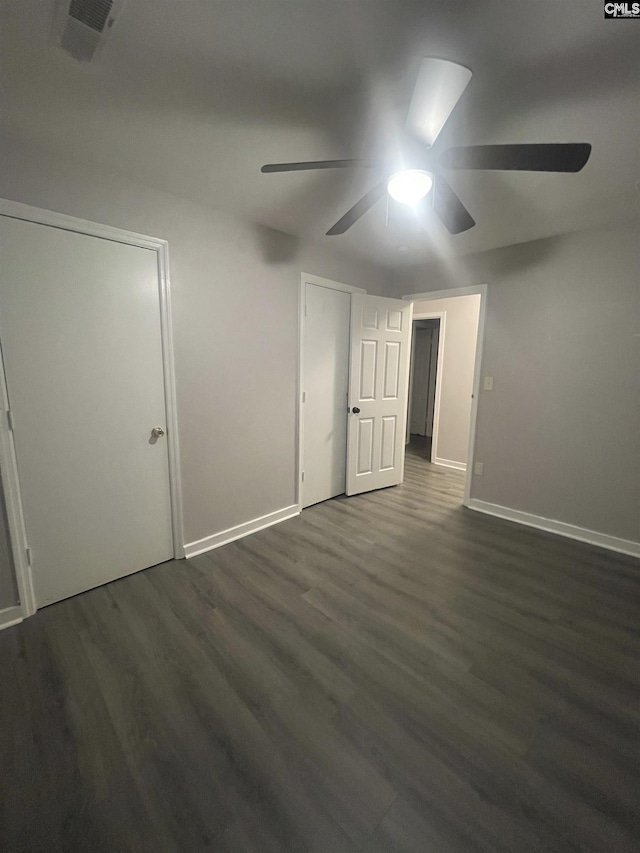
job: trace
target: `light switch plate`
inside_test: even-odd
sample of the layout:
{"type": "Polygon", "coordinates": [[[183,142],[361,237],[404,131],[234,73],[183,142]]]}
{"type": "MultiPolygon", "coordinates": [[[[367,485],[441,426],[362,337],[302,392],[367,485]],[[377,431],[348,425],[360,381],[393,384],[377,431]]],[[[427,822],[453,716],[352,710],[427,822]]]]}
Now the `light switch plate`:
{"type": "Polygon", "coordinates": [[[485,376],[484,379],[484,390],[488,391],[492,391],[494,386],[494,380],[493,376],[485,376]]]}
{"type": "Polygon", "coordinates": [[[484,463],[482,462],[475,462],[474,465],[474,474],[477,476],[481,476],[483,475],[484,463]]]}

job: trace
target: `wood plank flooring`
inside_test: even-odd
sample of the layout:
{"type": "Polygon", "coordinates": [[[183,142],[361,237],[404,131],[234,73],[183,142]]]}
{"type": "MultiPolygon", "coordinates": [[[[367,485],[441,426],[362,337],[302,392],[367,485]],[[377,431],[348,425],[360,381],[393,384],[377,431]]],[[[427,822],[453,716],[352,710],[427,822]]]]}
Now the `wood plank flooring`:
{"type": "Polygon", "coordinates": [[[618,853],[640,850],[640,754],[639,667],[640,564],[635,560],[470,512],[461,507],[462,474],[429,465],[414,450],[408,457],[404,486],[314,506],[297,518],[194,559],[164,564],[50,607],[0,635],[1,696],[0,849],[12,853],[27,851],[278,853],[466,853],[470,851],[537,851],[618,853]]]}

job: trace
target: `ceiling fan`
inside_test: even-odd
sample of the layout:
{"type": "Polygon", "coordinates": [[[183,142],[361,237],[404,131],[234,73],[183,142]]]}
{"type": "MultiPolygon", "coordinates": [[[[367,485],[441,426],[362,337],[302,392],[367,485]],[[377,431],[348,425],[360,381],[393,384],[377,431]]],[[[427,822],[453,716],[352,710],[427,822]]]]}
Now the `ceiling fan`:
{"type": "Polygon", "coordinates": [[[410,205],[418,204],[430,191],[433,209],[451,234],[463,233],[475,225],[474,219],[443,177],[442,170],[487,170],[561,172],[575,173],[582,169],[590,156],[590,143],[576,143],[481,145],[451,148],[438,155],[433,154],[432,147],[444,125],[471,79],[472,73],[468,68],[447,60],[427,57],[422,60],[407,117],[406,126],[410,139],[414,138],[409,154],[402,157],[402,162],[368,159],[349,159],[270,164],[262,166],[262,173],[352,168],[374,168],[385,172],[385,178],[374,186],[327,232],[328,236],[343,234],[387,193],[395,200],[410,205]]]}

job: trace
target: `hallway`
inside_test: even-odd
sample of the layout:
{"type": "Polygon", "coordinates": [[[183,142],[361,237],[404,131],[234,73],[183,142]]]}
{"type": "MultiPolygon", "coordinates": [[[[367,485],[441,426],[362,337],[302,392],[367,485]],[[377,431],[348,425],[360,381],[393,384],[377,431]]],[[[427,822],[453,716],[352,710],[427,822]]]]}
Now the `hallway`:
{"type": "Polygon", "coordinates": [[[431,464],[430,460],[431,456],[432,442],[431,437],[412,434],[408,445],[406,445],[406,459],[410,456],[417,460],[425,461],[431,464]]]}

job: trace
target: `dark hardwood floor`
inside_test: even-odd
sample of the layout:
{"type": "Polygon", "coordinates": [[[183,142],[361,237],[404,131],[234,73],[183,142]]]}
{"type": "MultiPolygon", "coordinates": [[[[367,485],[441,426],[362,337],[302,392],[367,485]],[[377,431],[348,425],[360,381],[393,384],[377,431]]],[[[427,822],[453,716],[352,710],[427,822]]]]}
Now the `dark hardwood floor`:
{"type": "Polygon", "coordinates": [[[618,853],[640,850],[639,562],[462,509],[462,474],[432,466],[410,452],[404,486],[311,507],[299,517],[192,560],[164,564],[42,610],[35,617],[0,634],[1,695],[0,850],[25,851],[279,853],[465,853],[469,851],[537,851],[618,853]]]}
{"type": "Polygon", "coordinates": [[[411,442],[408,451],[414,459],[421,459],[430,463],[431,459],[432,441],[431,437],[416,435],[418,434],[411,434],[410,438],[411,442]]]}

